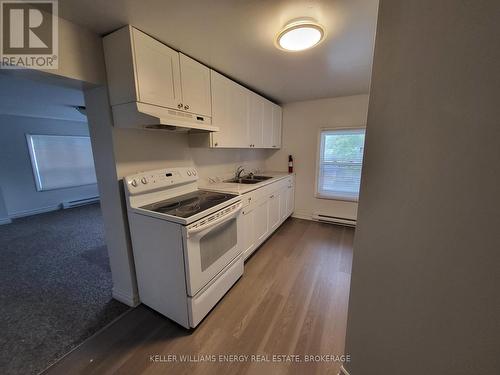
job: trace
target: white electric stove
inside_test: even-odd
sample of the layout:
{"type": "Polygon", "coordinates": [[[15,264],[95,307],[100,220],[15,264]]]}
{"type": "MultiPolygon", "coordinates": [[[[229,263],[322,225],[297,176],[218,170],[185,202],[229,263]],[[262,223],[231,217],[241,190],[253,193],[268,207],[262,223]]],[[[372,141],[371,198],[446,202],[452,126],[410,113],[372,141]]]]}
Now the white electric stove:
{"type": "Polygon", "coordinates": [[[142,302],[187,328],[196,327],[199,323],[239,278],[243,273],[242,251],[239,241],[241,237],[240,214],[241,207],[240,196],[202,190],[197,187],[198,174],[195,168],[171,168],[144,172],[125,177],[124,181],[130,229],[140,298],[142,302]]]}

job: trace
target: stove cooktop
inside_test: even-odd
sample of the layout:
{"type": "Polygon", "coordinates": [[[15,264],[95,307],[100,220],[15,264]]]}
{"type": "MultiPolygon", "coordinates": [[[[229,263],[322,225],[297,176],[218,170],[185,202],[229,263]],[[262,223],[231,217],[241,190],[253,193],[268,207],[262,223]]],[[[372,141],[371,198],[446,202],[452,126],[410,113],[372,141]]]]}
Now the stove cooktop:
{"type": "Polygon", "coordinates": [[[162,201],[150,204],[141,207],[139,208],[169,215],[183,218],[187,218],[238,196],[237,195],[207,191],[201,190],[192,192],[162,201]]]}

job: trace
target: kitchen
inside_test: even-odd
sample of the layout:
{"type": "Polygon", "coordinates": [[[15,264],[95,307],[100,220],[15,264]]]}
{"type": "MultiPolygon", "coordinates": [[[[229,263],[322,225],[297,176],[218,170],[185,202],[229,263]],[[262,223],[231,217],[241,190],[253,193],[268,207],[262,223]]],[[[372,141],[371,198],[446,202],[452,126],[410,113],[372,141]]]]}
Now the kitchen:
{"type": "MultiPolygon", "coordinates": [[[[458,341],[438,346],[458,325],[432,330],[426,323],[447,317],[443,295],[458,301],[453,288],[462,269],[461,257],[446,256],[452,233],[466,233],[460,217],[479,211],[479,206],[453,206],[441,187],[454,185],[457,198],[478,186],[453,184],[459,163],[471,173],[469,162],[452,151],[466,145],[468,97],[445,95],[439,90],[457,86],[456,93],[477,92],[467,84],[478,81],[491,94],[493,83],[467,67],[476,60],[463,53],[461,44],[447,44],[447,37],[461,39],[479,54],[493,54],[480,62],[489,73],[496,53],[485,47],[495,40],[492,23],[464,18],[461,9],[487,14],[478,4],[457,9],[447,0],[433,13],[427,6],[408,1],[411,12],[392,0],[339,1],[213,2],[152,3],[147,5],[128,0],[86,4],[71,0],[59,3],[60,65],[56,72],[45,71],[36,78],[69,79],[83,88],[113,283],[112,297],[133,308],[46,369],[45,373],[332,373],[344,375],[370,373],[370,362],[378,373],[414,373],[405,356],[423,349],[400,332],[409,329],[436,352],[429,362],[443,373],[455,367],[452,352],[465,350],[458,341]],[[454,29],[456,37],[445,33],[454,25],[436,22],[454,19],[478,30],[476,34],[454,29]],[[456,137],[432,137],[443,129],[464,132],[456,137]],[[420,22],[436,33],[422,42],[420,22]],[[428,318],[417,317],[419,309],[430,314],[435,305],[444,310],[428,318]],[[449,72],[448,66],[456,53],[465,61],[449,72]],[[439,278],[449,289],[431,288],[431,281],[439,278]],[[439,352],[448,353],[450,361],[437,361],[439,352]],[[433,218],[428,211],[443,204],[433,218]],[[455,158],[440,157],[442,148],[455,158]],[[425,301],[423,294],[433,297],[432,304],[425,301]],[[404,341],[409,351],[395,346],[404,341]],[[443,223],[443,236],[435,229],[443,223]],[[435,190],[442,201],[433,200],[435,190]]],[[[486,144],[496,140],[491,121],[495,109],[483,100],[486,144]]],[[[473,227],[488,239],[482,249],[489,252],[498,242],[482,228],[473,227]]],[[[490,285],[476,279],[463,288],[475,299],[474,289],[490,285]]],[[[473,311],[464,306],[453,311],[462,324],[473,311]]],[[[481,162],[497,156],[489,149],[472,157],[481,162]]],[[[478,264],[490,275],[494,261],[478,264]]],[[[488,228],[496,222],[488,211],[488,228]]],[[[491,13],[499,7],[486,0],[491,13]]],[[[494,325],[492,319],[484,319],[484,326],[494,325]]],[[[493,177],[486,186],[496,186],[493,177]]],[[[470,237],[460,234],[466,244],[470,237]]]]}

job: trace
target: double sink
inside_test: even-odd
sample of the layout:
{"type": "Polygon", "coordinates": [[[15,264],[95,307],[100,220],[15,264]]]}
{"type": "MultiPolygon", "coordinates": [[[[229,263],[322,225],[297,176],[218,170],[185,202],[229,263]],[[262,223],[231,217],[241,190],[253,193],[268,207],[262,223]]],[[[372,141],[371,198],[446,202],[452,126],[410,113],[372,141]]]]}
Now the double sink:
{"type": "Polygon", "coordinates": [[[251,175],[247,175],[239,178],[228,179],[230,180],[225,180],[224,182],[232,183],[249,184],[254,184],[273,178],[268,176],[251,175]]]}

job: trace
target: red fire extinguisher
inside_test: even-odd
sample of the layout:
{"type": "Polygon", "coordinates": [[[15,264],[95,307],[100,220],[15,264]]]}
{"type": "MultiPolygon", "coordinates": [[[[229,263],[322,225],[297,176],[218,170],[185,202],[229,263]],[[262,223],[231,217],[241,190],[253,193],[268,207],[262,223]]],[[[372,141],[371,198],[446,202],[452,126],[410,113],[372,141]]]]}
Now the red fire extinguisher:
{"type": "Polygon", "coordinates": [[[288,171],[289,173],[293,173],[293,159],[292,155],[289,155],[288,160],[288,171]]]}

